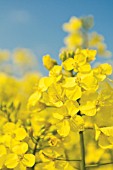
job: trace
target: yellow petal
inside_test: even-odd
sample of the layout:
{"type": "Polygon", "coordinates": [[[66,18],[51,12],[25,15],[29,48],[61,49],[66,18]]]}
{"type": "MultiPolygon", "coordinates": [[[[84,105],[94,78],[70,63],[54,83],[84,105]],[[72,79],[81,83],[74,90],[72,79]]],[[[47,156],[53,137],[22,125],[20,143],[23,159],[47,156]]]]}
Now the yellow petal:
{"type": "Polygon", "coordinates": [[[21,142],[20,144],[13,146],[12,151],[18,155],[20,155],[26,153],[28,149],[28,144],[24,142],[21,142]]]}
{"type": "Polygon", "coordinates": [[[80,98],[82,94],[81,89],[80,87],[76,85],[75,87],[66,89],[66,95],[68,99],[76,101],[76,100],[80,98]]]}
{"type": "Polygon", "coordinates": [[[16,170],[26,170],[26,166],[24,166],[21,162],[13,169],[16,170]]]}
{"type": "Polygon", "coordinates": [[[101,134],[98,141],[99,146],[104,149],[109,149],[113,148],[113,146],[108,139],[104,134],[101,134]]]}
{"type": "Polygon", "coordinates": [[[17,128],[14,132],[14,133],[16,136],[15,135],[16,140],[23,140],[27,135],[27,134],[24,128],[17,128]]]}
{"type": "Polygon", "coordinates": [[[91,67],[89,63],[87,63],[83,65],[78,69],[79,71],[79,72],[83,73],[87,73],[91,71],[91,67]]]}
{"type": "Polygon", "coordinates": [[[53,83],[53,79],[52,79],[49,77],[42,77],[39,82],[38,89],[39,87],[39,91],[43,92],[47,90],[49,86],[53,83]]]}
{"type": "Polygon", "coordinates": [[[84,105],[81,105],[80,108],[81,113],[86,115],[89,116],[94,116],[96,113],[96,108],[95,103],[93,103],[89,101],[84,105]]]}
{"type": "Polygon", "coordinates": [[[0,157],[5,154],[7,153],[6,147],[4,145],[0,145],[0,157]]]}
{"type": "Polygon", "coordinates": [[[98,83],[97,79],[93,76],[92,75],[88,75],[82,79],[81,82],[81,86],[86,90],[92,90],[96,91],[98,88],[98,83]]]}
{"type": "Polygon", "coordinates": [[[78,64],[80,66],[84,65],[86,62],[86,58],[82,53],[79,53],[75,54],[74,58],[74,62],[78,64]]]}
{"type": "Polygon", "coordinates": [[[11,153],[7,155],[6,158],[5,165],[6,167],[12,169],[10,168],[15,168],[18,164],[19,163],[19,159],[17,155],[18,154],[11,153]]]}
{"type": "Polygon", "coordinates": [[[72,130],[76,132],[77,131],[83,131],[84,129],[84,125],[85,125],[84,121],[82,117],[78,115],[77,115],[72,118],[71,119],[71,124],[72,130]]]}
{"type": "Polygon", "coordinates": [[[47,163],[44,167],[45,170],[50,170],[48,169],[53,170],[57,170],[55,167],[55,163],[53,162],[49,162],[51,163],[47,163]]]}
{"type": "Polygon", "coordinates": [[[68,113],[67,111],[68,115],[70,115],[72,118],[75,114],[76,116],[76,114],[79,110],[79,105],[77,101],[73,101],[67,100],[65,103],[65,105],[67,109],[68,113]]]}
{"type": "Polygon", "coordinates": [[[0,169],[2,169],[4,165],[6,159],[6,155],[2,155],[1,157],[0,155],[0,169]]]}
{"type": "Polygon", "coordinates": [[[113,126],[111,127],[100,128],[101,132],[105,134],[103,135],[109,136],[113,136],[113,126]]]}
{"type": "Polygon", "coordinates": [[[59,77],[57,76],[61,75],[62,71],[62,66],[58,65],[56,65],[50,70],[49,75],[49,76],[54,77],[59,77]]]}
{"type": "Polygon", "coordinates": [[[35,156],[32,154],[25,154],[23,159],[22,162],[26,167],[32,167],[35,163],[35,156]]]}
{"type": "Polygon", "coordinates": [[[4,133],[8,134],[12,134],[16,127],[16,125],[14,123],[10,122],[9,122],[5,124],[3,128],[4,133]]]}
{"type": "Polygon", "coordinates": [[[54,113],[53,116],[58,119],[61,120],[65,117],[64,116],[58,113],[54,113]]]}
{"type": "Polygon", "coordinates": [[[100,136],[101,132],[98,126],[95,124],[95,140],[98,140],[99,136],[100,136]]]}
{"type": "Polygon", "coordinates": [[[47,101],[49,100],[50,103],[57,107],[61,107],[63,105],[63,101],[62,101],[64,97],[64,91],[60,84],[55,84],[53,85],[48,88],[48,92],[47,101]]]}
{"type": "Polygon", "coordinates": [[[89,49],[91,50],[87,49],[83,49],[82,52],[87,58],[88,63],[89,62],[95,60],[95,57],[97,52],[98,51],[94,50],[89,49]]]}
{"type": "Polygon", "coordinates": [[[60,135],[64,137],[68,136],[68,135],[70,131],[70,126],[68,120],[64,120],[63,122],[59,123],[59,126],[57,131],[60,135]]]}
{"type": "Polygon", "coordinates": [[[73,69],[74,67],[73,68],[74,59],[72,58],[70,58],[68,59],[63,62],[63,66],[65,70],[69,71],[73,69]]]}
{"type": "Polygon", "coordinates": [[[39,91],[37,91],[33,93],[30,97],[28,103],[28,105],[30,105],[34,106],[39,100],[41,96],[41,92],[39,91]]]}
{"type": "Polygon", "coordinates": [[[75,78],[73,77],[67,77],[63,83],[62,86],[66,88],[70,88],[75,86],[76,85],[75,80],[75,78]]]}

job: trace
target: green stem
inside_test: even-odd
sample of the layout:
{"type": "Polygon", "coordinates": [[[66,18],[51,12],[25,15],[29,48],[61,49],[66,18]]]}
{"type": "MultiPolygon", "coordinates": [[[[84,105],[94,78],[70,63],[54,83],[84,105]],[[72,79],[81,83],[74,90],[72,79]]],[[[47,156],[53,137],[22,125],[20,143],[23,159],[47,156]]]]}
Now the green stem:
{"type": "Polygon", "coordinates": [[[85,165],[85,151],[84,140],[83,131],[80,131],[79,133],[80,137],[80,141],[81,151],[81,160],[82,158],[81,163],[81,170],[86,170],[85,165]]]}
{"type": "Polygon", "coordinates": [[[113,160],[113,150],[110,150],[111,160],[112,162],[113,160]]]}
{"type": "Polygon", "coordinates": [[[113,162],[107,162],[105,163],[99,163],[88,165],[87,164],[86,168],[92,168],[95,167],[93,168],[105,165],[110,165],[111,164],[112,166],[113,162]]]}

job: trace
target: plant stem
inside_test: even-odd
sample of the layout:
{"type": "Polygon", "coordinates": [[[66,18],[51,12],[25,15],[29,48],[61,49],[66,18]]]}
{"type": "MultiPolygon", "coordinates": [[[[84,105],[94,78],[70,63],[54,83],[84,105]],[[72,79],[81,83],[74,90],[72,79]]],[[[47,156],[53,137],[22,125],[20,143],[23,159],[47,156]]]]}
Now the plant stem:
{"type": "Polygon", "coordinates": [[[105,165],[110,165],[111,164],[112,166],[113,162],[106,162],[104,163],[99,163],[87,165],[86,168],[92,168],[95,167],[93,168],[105,165]]]}
{"type": "Polygon", "coordinates": [[[82,158],[81,163],[81,170],[86,170],[85,165],[85,151],[84,140],[83,131],[80,131],[79,133],[80,137],[80,141],[81,151],[81,160],[82,158]]]}

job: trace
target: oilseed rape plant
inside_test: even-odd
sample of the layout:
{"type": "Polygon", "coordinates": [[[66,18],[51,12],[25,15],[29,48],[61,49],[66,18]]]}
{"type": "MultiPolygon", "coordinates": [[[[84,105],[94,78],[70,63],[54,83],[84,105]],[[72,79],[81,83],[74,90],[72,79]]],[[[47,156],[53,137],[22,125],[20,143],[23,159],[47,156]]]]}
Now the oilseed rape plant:
{"type": "MultiPolygon", "coordinates": [[[[39,80],[38,86],[36,90],[30,97],[28,103],[28,109],[33,111],[32,112],[31,116],[34,121],[33,126],[33,135],[36,139],[38,134],[40,134],[41,129],[43,129],[42,134],[45,135],[41,138],[45,141],[46,146],[37,153],[38,159],[42,162],[41,167],[43,169],[47,169],[52,168],[53,170],[60,169],[82,169],[91,168],[92,166],[85,163],[84,135],[89,130],[95,131],[95,137],[96,145],[98,142],[99,151],[98,148],[99,157],[97,161],[100,159],[104,151],[103,149],[112,149],[112,132],[113,128],[112,123],[112,105],[113,99],[112,95],[113,91],[112,86],[112,80],[107,78],[112,72],[112,66],[106,63],[102,64],[93,69],[90,63],[95,59],[96,55],[96,50],[84,49],[76,49],[71,56],[70,54],[59,66],[49,55],[44,56],[43,60],[45,65],[48,69],[50,68],[48,77],[44,77],[39,80]],[[50,66],[47,67],[48,59],[51,60],[51,67],[50,66]],[[70,163],[75,157],[76,154],[76,158],[74,164],[70,163]],[[81,147],[81,157],[78,149],[79,147],[81,147]],[[71,153],[75,149],[75,153],[71,153]],[[58,161],[61,162],[59,166],[58,161]],[[80,146],[77,146],[79,142],[80,146]],[[39,123],[41,126],[38,125],[38,121],[39,123]]],[[[36,169],[40,169],[40,165],[36,162],[36,169]]],[[[93,139],[90,141],[93,143],[93,139]]]]}
{"type": "MultiPolygon", "coordinates": [[[[43,64],[49,72],[48,76],[42,76],[38,73],[28,73],[29,68],[33,68],[35,65],[34,59],[31,63],[32,58],[32,54],[25,49],[16,49],[13,54],[13,62],[19,66],[18,69],[23,69],[24,77],[15,77],[12,71],[5,73],[1,69],[0,76],[0,152],[0,169],[4,170],[8,170],[12,169],[17,170],[93,170],[112,170],[113,168],[113,88],[113,80],[108,77],[112,74],[112,66],[106,62],[95,66],[92,64],[97,60],[97,55],[110,56],[110,52],[107,51],[105,46],[103,41],[103,37],[93,32],[90,36],[88,32],[93,25],[93,17],[88,17],[80,18],[72,17],[68,23],[64,24],[63,28],[70,33],[69,35],[65,40],[67,46],[61,50],[59,55],[61,62],[60,64],[48,54],[43,57],[43,64]],[[101,54],[100,51],[100,46],[104,46],[101,49],[101,54]]],[[[5,65],[9,59],[11,54],[8,50],[1,50],[0,55],[0,62],[1,66],[5,65]]]]}

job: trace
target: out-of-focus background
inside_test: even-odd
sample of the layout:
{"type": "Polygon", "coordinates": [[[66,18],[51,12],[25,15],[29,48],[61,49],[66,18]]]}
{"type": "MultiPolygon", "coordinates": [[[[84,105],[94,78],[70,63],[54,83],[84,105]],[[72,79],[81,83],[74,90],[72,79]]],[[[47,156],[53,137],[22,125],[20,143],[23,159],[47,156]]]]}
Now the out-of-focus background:
{"type": "MultiPolygon", "coordinates": [[[[7,49],[12,53],[15,49],[19,48],[23,48],[31,50],[33,54],[37,57],[38,62],[35,67],[45,76],[47,72],[42,65],[42,56],[46,54],[50,54],[53,58],[58,59],[59,50],[64,46],[64,41],[63,43],[64,37],[68,34],[63,31],[62,27],[63,23],[68,22],[71,16],[81,17],[82,16],[93,15],[95,23],[93,30],[96,30],[98,33],[103,35],[105,39],[105,43],[107,44],[107,49],[113,52],[113,21],[112,23],[113,17],[113,0],[106,1],[100,0],[101,1],[95,0],[55,0],[10,0],[11,1],[5,0],[1,0],[0,3],[0,49],[4,50],[7,49]]],[[[17,69],[13,70],[16,72],[17,69]]]]}

